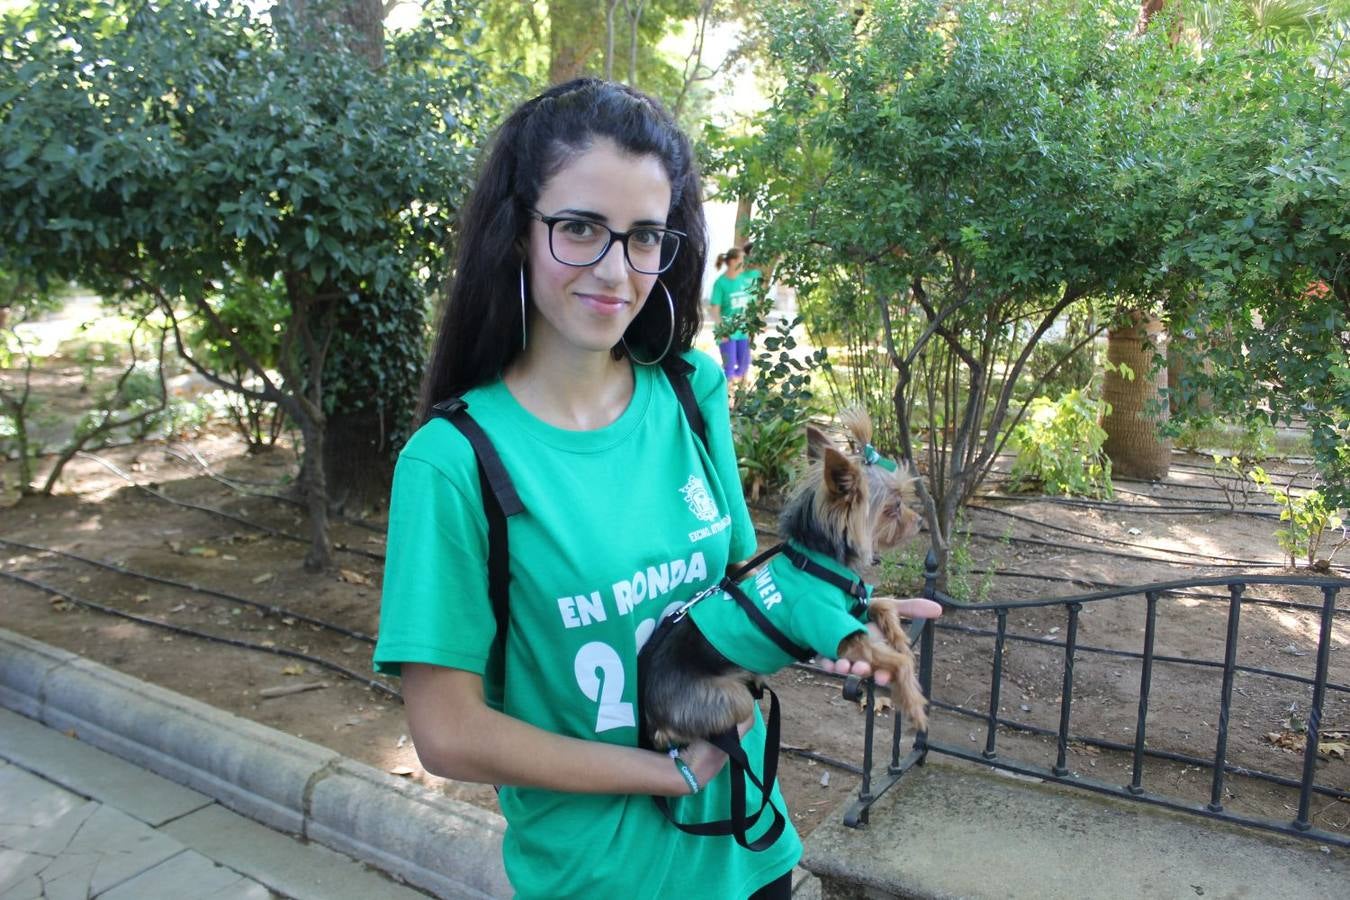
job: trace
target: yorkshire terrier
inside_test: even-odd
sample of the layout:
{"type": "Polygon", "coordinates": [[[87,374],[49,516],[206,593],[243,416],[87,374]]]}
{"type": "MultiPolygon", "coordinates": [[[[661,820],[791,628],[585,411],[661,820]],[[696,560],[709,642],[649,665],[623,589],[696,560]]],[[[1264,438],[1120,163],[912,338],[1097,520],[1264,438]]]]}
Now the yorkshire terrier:
{"type": "Polygon", "coordinates": [[[648,745],[663,750],[726,731],[750,717],[763,678],[790,663],[795,655],[786,648],[869,663],[873,671],[891,673],[895,705],[922,730],[927,729],[926,702],[917,678],[915,661],[893,597],[873,597],[857,572],[878,554],[915,536],[920,518],[908,505],[913,495],[913,474],[881,456],[871,447],[872,425],[865,413],[850,410],[840,418],[860,451],[843,449],[822,432],[808,426],[808,462],[780,517],[779,530],[786,547],[767,565],[738,584],[745,600],[737,600],[726,590],[718,590],[687,605],[654,634],[640,657],[641,712],[648,745]],[[741,607],[740,602],[755,603],[779,634],[775,640],[741,607]],[[863,614],[877,629],[866,628],[863,614]]]}

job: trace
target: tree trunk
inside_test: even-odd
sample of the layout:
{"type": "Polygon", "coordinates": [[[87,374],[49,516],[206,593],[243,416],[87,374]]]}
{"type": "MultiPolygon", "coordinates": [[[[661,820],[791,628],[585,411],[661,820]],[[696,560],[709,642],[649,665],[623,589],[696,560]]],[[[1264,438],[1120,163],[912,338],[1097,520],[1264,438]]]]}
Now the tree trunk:
{"type": "MultiPolygon", "coordinates": [[[[1193,380],[1187,374],[1194,362],[1194,348],[1198,343],[1198,338],[1176,333],[1169,335],[1167,354],[1168,366],[1168,411],[1174,415],[1186,410],[1202,414],[1210,413],[1213,409],[1213,395],[1209,391],[1198,389],[1193,380]]],[[[1213,362],[1206,356],[1200,365],[1204,377],[1213,376],[1213,362]]]]}
{"type": "MultiPolygon", "coordinates": [[[[385,9],[383,0],[344,0],[340,2],[318,3],[313,0],[278,0],[277,6],[290,14],[297,26],[304,30],[313,31],[316,25],[338,25],[347,29],[346,38],[350,49],[363,57],[373,69],[383,65],[384,34],[383,25],[385,9]]],[[[321,40],[326,40],[331,36],[325,33],[321,40]]]]}
{"type": "Polygon", "coordinates": [[[615,10],[619,0],[606,0],[605,39],[605,58],[604,77],[607,81],[613,79],[614,62],[615,10]]]}
{"type": "Polygon", "coordinates": [[[312,572],[320,572],[330,568],[333,562],[333,549],[328,530],[328,506],[327,485],[322,461],[324,457],[326,422],[321,414],[316,417],[304,416],[300,425],[305,446],[299,481],[308,510],[311,542],[304,561],[305,570],[312,572]]]}
{"type": "Polygon", "coordinates": [[[595,0],[549,0],[548,8],[550,61],[549,68],[549,80],[551,84],[559,84],[584,75],[588,71],[595,71],[594,56],[605,47],[606,35],[606,18],[600,15],[595,0]]]}
{"type": "MultiPolygon", "coordinates": [[[[321,466],[323,478],[313,484],[325,491],[325,524],[329,507],[357,512],[386,502],[393,469],[393,437],[400,432],[411,409],[423,360],[419,338],[423,317],[421,298],[393,279],[382,295],[363,293],[352,303],[343,302],[337,312],[337,339],[327,356],[323,377],[330,409],[317,440],[306,432],[306,465],[311,457],[321,466]]],[[[348,46],[374,69],[383,64],[384,0],[345,0],[324,5],[311,0],[281,0],[300,28],[322,31],[325,25],[342,25],[348,46]]],[[[317,559],[326,553],[316,540],[311,559],[317,559]]]]}
{"type": "Polygon", "coordinates": [[[630,46],[628,70],[628,84],[632,87],[637,87],[637,74],[639,39],[639,26],[643,8],[647,0],[628,0],[630,20],[630,46]]]}
{"type": "Polygon", "coordinates": [[[748,240],[748,230],[752,215],[752,199],[748,196],[742,196],[738,198],[736,215],[734,227],[734,245],[743,248],[748,240]]]}
{"type": "Polygon", "coordinates": [[[1160,319],[1136,310],[1126,323],[1108,331],[1107,360],[1116,366],[1123,364],[1133,371],[1133,379],[1123,377],[1120,371],[1107,369],[1102,395],[1110,406],[1110,412],[1103,417],[1102,426],[1108,433],[1103,448],[1112,462],[1114,474],[1153,480],[1165,478],[1169,472],[1171,442],[1160,435],[1159,426],[1168,419],[1168,408],[1161,391],[1167,384],[1167,368],[1154,369],[1155,353],[1166,353],[1166,336],[1160,319]]]}
{"type": "Polygon", "coordinates": [[[365,407],[346,414],[335,413],[329,416],[324,441],[324,470],[330,509],[358,516],[381,507],[387,502],[392,481],[393,464],[391,424],[382,410],[375,407],[365,407]]]}

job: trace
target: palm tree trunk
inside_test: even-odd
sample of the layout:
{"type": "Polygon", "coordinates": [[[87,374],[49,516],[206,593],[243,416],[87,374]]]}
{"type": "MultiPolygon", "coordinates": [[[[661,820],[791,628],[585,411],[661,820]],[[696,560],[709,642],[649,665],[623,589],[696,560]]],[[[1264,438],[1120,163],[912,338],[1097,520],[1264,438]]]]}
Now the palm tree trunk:
{"type": "Polygon", "coordinates": [[[1107,361],[1113,365],[1107,371],[1103,388],[1103,397],[1109,405],[1109,412],[1103,417],[1102,426],[1108,433],[1103,449],[1111,460],[1114,474],[1153,480],[1166,478],[1170,467],[1171,441],[1161,435],[1159,426],[1168,420],[1168,406],[1162,390],[1168,386],[1166,365],[1155,368],[1156,355],[1166,353],[1166,334],[1160,319],[1142,311],[1133,311],[1126,323],[1108,331],[1107,361]],[[1124,376],[1120,367],[1123,363],[1132,373],[1133,377],[1124,376]]]}

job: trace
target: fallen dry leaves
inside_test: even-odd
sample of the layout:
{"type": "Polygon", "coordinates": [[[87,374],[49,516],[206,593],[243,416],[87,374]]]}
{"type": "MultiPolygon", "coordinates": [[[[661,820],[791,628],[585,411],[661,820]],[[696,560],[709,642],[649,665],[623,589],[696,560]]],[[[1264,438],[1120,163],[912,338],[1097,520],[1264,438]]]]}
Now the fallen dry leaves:
{"type": "MultiPolygon", "coordinates": [[[[1345,759],[1350,751],[1350,731],[1327,731],[1319,735],[1317,749],[1318,755],[1327,758],[1345,759]]],[[[1306,747],[1307,739],[1306,733],[1286,729],[1266,734],[1266,741],[1283,750],[1302,753],[1306,747]]]]}

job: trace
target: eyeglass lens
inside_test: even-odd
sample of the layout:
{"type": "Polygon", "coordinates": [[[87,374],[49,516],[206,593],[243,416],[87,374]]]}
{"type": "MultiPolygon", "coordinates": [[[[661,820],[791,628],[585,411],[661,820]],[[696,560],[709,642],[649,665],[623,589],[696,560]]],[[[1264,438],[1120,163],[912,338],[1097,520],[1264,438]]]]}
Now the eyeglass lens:
{"type": "MultiPolygon", "coordinates": [[[[615,239],[614,231],[601,224],[581,219],[556,219],[550,229],[551,251],[558,261],[568,265],[585,266],[595,263],[604,255],[615,239]]],[[[636,271],[646,274],[659,274],[670,266],[681,244],[678,235],[658,228],[634,228],[620,241],[624,246],[629,265],[636,271]]]]}

